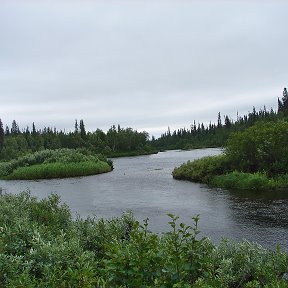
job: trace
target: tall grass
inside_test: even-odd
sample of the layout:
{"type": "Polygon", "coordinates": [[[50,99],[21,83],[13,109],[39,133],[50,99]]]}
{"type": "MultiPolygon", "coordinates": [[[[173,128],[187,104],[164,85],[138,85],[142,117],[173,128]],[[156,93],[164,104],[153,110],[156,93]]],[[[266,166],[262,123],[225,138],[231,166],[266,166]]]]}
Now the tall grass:
{"type": "Polygon", "coordinates": [[[39,164],[27,167],[22,167],[18,168],[9,175],[3,178],[9,180],[19,179],[23,180],[42,179],[61,178],[92,175],[111,171],[111,167],[106,163],[102,161],[95,162],[89,161],[85,162],[73,163],[57,163],[39,164]]]}
{"type": "Polygon", "coordinates": [[[0,178],[5,179],[26,179],[59,178],[81,176],[102,173],[111,171],[113,168],[113,162],[100,154],[94,154],[84,149],[60,149],[56,150],[44,150],[15,159],[8,162],[4,162],[0,163],[0,178]]]}
{"type": "Polygon", "coordinates": [[[228,156],[222,155],[205,157],[193,161],[189,161],[174,169],[172,174],[175,179],[180,179],[198,182],[205,183],[211,186],[228,189],[259,190],[267,190],[288,188],[288,174],[280,175],[273,177],[269,177],[265,172],[248,173],[237,171],[236,170],[232,171],[228,156]]]}

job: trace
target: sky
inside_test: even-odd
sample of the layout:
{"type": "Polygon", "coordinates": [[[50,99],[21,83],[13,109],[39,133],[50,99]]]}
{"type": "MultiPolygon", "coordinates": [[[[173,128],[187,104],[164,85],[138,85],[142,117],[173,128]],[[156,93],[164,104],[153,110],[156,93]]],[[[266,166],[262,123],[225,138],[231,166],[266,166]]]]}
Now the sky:
{"type": "Polygon", "coordinates": [[[36,128],[55,127],[59,130],[73,131],[75,119],[83,119],[87,131],[94,131],[99,128],[106,132],[113,124],[146,132],[157,137],[168,129],[189,128],[194,121],[206,124],[217,121],[218,112],[235,120],[237,113],[243,115],[255,108],[277,109],[277,98],[282,96],[283,88],[288,85],[288,1],[226,0],[173,0],[136,0],[130,1],[114,0],[49,0],[0,0],[0,120],[9,127],[14,119],[22,130],[35,122],[36,128]]]}

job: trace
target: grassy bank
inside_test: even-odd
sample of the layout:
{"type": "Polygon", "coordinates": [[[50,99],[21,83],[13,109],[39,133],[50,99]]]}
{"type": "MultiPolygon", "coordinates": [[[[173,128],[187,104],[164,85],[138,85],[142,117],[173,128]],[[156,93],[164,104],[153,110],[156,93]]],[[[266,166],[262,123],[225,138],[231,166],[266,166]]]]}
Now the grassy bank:
{"type": "Polygon", "coordinates": [[[223,188],[263,190],[280,189],[288,189],[288,150],[287,146],[288,132],[288,122],[283,120],[275,122],[260,122],[242,132],[235,133],[230,137],[225,151],[222,155],[207,157],[186,163],[175,169],[172,174],[174,178],[206,183],[210,185],[223,188]]]}
{"type": "Polygon", "coordinates": [[[113,169],[112,161],[108,160],[103,155],[94,155],[85,150],[65,149],[60,149],[56,150],[44,150],[15,159],[9,162],[4,162],[0,163],[0,178],[8,180],[21,179],[25,180],[36,179],[41,179],[60,178],[91,175],[108,172],[113,169]]]}
{"type": "Polygon", "coordinates": [[[159,151],[155,149],[151,149],[151,150],[131,151],[122,151],[112,152],[106,153],[107,155],[107,157],[112,158],[122,157],[139,156],[146,155],[157,154],[159,151]]]}
{"type": "Polygon", "coordinates": [[[228,189],[259,190],[265,190],[288,189],[288,174],[285,174],[272,177],[263,172],[256,172],[252,173],[242,172],[233,169],[228,157],[224,154],[222,155],[205,157],[192,161],[188,161],[172,171],[173,178],[180,180],[186,180],[194,182],[206,183],[210,186],[215,187],[228,189]]]}
{"type": "Polygon", "coordinates": [[[169,214],[170,232],[160,235],[148,232],[148,219],[140,225],[131,214],[123,214],[122,217],[108,220],[82,219],[73,220],[67,205],[61,205],[59,197],[52,195],[48,198],[38,201],[26,192],[19,195],[4,195],[0,197],[0,227],[1,231],[0,246],[0,287],[23,287],[27,288],[62,287],[184,287],[200,287],[204,288],[225,287],[287,287],[286,273],[288,272],[288,255],[278,248],[274,251],[267,250],[258,245],[247,242],[236,243],[226,240],[216,246],[209,239],[198,237],[198,217],[194,217],[191,226],[179,222],[179,218],[169,214]]]}

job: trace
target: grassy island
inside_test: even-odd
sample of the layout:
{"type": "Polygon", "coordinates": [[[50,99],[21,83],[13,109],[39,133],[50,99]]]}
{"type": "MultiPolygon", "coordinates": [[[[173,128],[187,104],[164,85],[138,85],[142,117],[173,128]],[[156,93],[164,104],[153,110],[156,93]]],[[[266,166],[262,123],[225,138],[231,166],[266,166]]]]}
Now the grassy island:
{"type": "Polygon", "coordinates": [[[262,287],[287,287],[288,255],[278,247],[275,251],[265,249],[258,245],[246,241],[238,243],[227,240],[223,241],[216,246],[207,238],[199,237],[198,224],[199,218],[194,216],[191,226],[179,222],[178,217],[169,214],[171,231],[160,235],[148,232],[148,219],[141,224],[135,220],[131,214],[127,213],[121,217],[108,220],[97,220],[93,218],[72,220],[70,211],[66,205],[60,204],[59,196],[53,195],[40,201],[26,192],[18,195],[3,194],[0,198],[0,287],[6,288],[17,287],[34,288],[55,287],[82,287],[86,288],[99,287],[151,287],[155,288],[166,287],[226,288],[231,287],[255,288],[262,287]]]}
{"type": "Polygon", "coordinates": [[[113,169],[112,162],[100,154],[96,155],[84,149],[71,149],[64,148],[60,149],[52,150],[47,149],[23,156],[8,162],[0,162],[0,179],[10,180],[21,179],[23,180],[38,179],[63,178],[68,177],[85,176],[108,172],[113,169]]]}
{"type": "Polygon", "coordinates": [[[189,161],[174,170],[172,174],[175,179],[183,179],[198,182],[206,183],[212,186],[216,187],[236,189],[253,189],[257,190],[288,189],[288,122],[283,120],[269,122],[265,121],[257,123],[251,127],[241,132],[237,132],[231,135],[224,153],[222,155],[206,157],[193,161],[189,161]]]}

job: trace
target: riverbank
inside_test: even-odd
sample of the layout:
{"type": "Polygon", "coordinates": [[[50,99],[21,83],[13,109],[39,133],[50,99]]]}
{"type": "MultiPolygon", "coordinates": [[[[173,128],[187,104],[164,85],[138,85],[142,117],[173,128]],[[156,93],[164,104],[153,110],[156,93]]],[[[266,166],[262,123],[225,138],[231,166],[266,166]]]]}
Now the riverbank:
{"type": "Polygon", "coordinates": [[[7,180],[26,180],[43,179],[62,178],[93,175],[103,173],[110,172],[113,168],[113,162],[102,155],[94,155],[90,152],[86,150],[74,149],[59,149],[57,150],[44,150],[15,159],[8,162],[0,162],[0,179],[7,180]]]}
{"type": "Polygon", "coordinates": [[[189,161],[174,169],[172,173],[174,179],[182,180],[186,180],[194,182],[204,183],[211,187],[242,190],[275,190],[288,189],[288,174],[280,175],[276,177],[269,177],[265,172],[246,173],[235,170],[233,171],[226,155],[220,155],[218,156],[212,156],[206,157],[192,161],[189,161]]]}
{"type": "Polygon", "coordinates": [[[160,235],[148,232],[149,228],[148,219],[141,224],[134,219],[132,214],[124,214],[120,217],[108,220],[97,220],[92,218],[72,220],[70,211],[66,205],[61,205],[59,196],[53,195],[39,201],[26,192],[18,195],[11,195],[7,194],[0,197],[1,261],[0,286],[5,287],[78,287],[138,287],[142,286],[149,287],[240,287],[287,287],[286,276],[288,272],[288,255],[278,248],[274,251],[265,249],[258,245],[247,242],[236,243],[232,241],[226,240],[216,245],[206,238],[198,236],[199,216],[194,217],[192,226],[179,222],[178,217],[170,214],[170,232],[160,235]]]}
{"type": "Polygon", "coordinates": [[[243,131],[232,134],[230,138],[223,154],[219,156],[202,158],[191,162],[189,161],[174,170],[172,174],[175,179],[182,179],[205,183],[215,187],[239,189],[267,190],[284,189],[288,189],[288,152],[287,148],[288,130],[288,122],[283,119],[278,121],[264,122],[258,122],[251,127],[243,131]]]}
{"type": "Polygon", "coordinates": [[[119,152],[121,151],[113,152],[106,153],[106,156],[109,158],[129,157],[137,156],[140,156],[156,154],[160,151],[153,149],[151,150],[129,151],[125,151],[119,152]]]}

